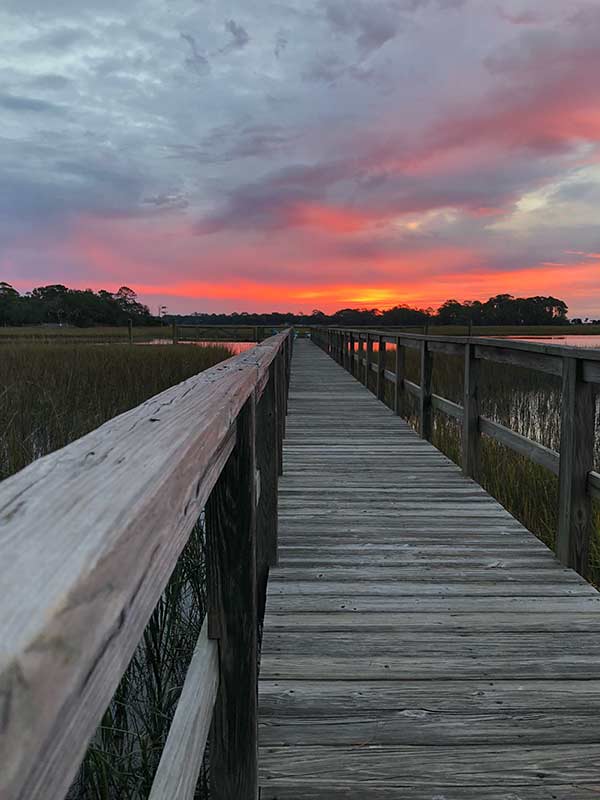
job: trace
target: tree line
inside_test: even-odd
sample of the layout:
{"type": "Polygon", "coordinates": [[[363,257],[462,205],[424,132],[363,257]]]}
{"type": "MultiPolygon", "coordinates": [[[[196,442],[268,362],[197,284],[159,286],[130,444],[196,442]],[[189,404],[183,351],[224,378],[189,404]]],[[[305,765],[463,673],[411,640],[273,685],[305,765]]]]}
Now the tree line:
{"type": "Polygon", "coordinates": [[[414,308],[402,303],[389,309],[343,308],[329,315],[317,309],[309,313],[275,312],[263,313],[234,312],[229,314],[203,313],[176,315],[153,316],[148,307],[139,301],[134,290],[124,285],[115,292],[71,289],[61,284],[56,284],[34,288],[31,292],[21,294],[7,282],[0,282],[0,325],[69,325],[83,327],[98,325],[127,325],[130,319],[135,325],[149,325],[171,322],[182,324],[275,326],[286,325],[388,326],[405,327],[416,325],[487,325],[491,326],[560,325],[569,324],[567,304],[562,300],[548,296],[520,298],[507,294],[500,294],[483,301],[466,301],[448,300],[436,310],[429,308],[414,308]]]}
{"type": "Polygon", "coordinates": [[[121,326],[127,325],[130,319],[135,325],[147,325],[158,324],[159,320],[151,315],[149,308],[138,301],[136,293],[128,287],[122,285],[115,294],[104,290],[95,292],[90,289],[80,290],[72,289],[60,284],[56,284],[34,288],[31,292],[22,295],[12,286],[5,282],[0,282],[0,325],[68,325],[80,327],[88,327],[96,325],[121,326]]]}
{"type": "Polygon", "coordinates": [[[405,327],[431,324],[436,325],[509,325],[514,326],[537,325],[564,325],[569,324],[567,303],[554,297],[539,296],[527,298],[516,298],[508,294],[499,294],[485,301],[466,301],[448,300],[436,310],[429,308],[414,308],[402,303],[386,310],[358,308],[343,308],[330,315],[315,309],[310,314],[284,313],[276,312],[259,314],[244,312],[235,312],[231,314],[198,313],[169,317],[180,324],[227,325],[238,324],[276,326],[293,324],[300,325],[313,324],[345,327],[364,326],[386,326],[405,327]]]}

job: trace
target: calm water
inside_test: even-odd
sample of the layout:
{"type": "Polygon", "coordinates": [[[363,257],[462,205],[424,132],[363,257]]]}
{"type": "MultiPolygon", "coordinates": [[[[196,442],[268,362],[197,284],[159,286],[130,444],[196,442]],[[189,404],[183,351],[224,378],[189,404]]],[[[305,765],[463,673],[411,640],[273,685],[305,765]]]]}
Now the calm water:
{"type": "Polygon", "coordinates": [[[600,336],[596,335],[570,335],[557,336],[531,337],[521,337],[517,336],[505,337],[510,339],[565,346],[580,347],[596,349],[600,350],[600,336]]]}
{"type": "MultiPolygon", "coordinates": [[[[229,348],[236,354],[241,353],[255,346],[256,342],[239,342],[217,341],[197,341],[199,340],[190,341],[181,339],[178,343],[183,344],[191,344],[201,346],[224,346],[229,348]]],[[[173,343],[168,339],[155,339],[148,342],[142,342],[142,344],[163,345],[173,343]]]]}

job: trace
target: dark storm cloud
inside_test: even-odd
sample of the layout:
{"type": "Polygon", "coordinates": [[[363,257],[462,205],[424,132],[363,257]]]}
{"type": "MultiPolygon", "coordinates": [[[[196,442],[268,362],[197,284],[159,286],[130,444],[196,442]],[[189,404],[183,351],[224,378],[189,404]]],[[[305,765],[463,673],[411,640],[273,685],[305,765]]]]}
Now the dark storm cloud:
{"type": "Polygon", "coordinates": [[[183,33],[179,34],[189,47],[190,53],[185,59],[185,64],[199,75],[204,76],[210,72],[210,64],[207,58],[201,53],[194,36],[190,34],[183,33]]]}
{"type": "Polygon", "coordinates": [[[311,165],[294,165],[274,172],[255,182],[240,186],[230,193],[221,209],[199,221],[194,228],[198,234],[205,234],[228,230],[255,228],[274,229],[286,227],[289,223],[289,213],[298,203],[318,200],[324,197],[327,189],[347,179],[348,164],[343,161],[311,165]]]}
{"type": "Polygon", "coordinates": [[[200,163],[219,163],[248,158],[260,158],[270,159],[285,151],[290,151],[298,136],[297,132],[275,125],[252,125],[236,124],[216,128],[197,145],[170,145],[171,157],[186,159],[200,163]]]}
{"type": "Polygon", "coordinates": [[[276,36],[275,42],[274,54],[278,59],[287,47],[289,42],[287,37],[283,31],[279,31],[276,36]]]}
{"type": "Polygon", "coordinates": [[[225,24],[225,30],[231,35],[232,40],[228,46],[221,51],[224,53],[232,50],[244,48],[250,41],[250,37],[245,28],[234,20],[230,19],[225,24]]]}

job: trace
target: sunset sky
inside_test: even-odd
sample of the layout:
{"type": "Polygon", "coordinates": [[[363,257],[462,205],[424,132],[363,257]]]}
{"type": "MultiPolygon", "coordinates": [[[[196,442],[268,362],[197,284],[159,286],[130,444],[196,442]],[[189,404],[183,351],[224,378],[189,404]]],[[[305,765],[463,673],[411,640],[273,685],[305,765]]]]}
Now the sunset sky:
{"type": "Polygon", "coordinates": [[[1,72],[0,87],[0,277],[23,291],[47,283],[114,290],[125,283],[154,309],[163,302],[170,311],[328,311],[347,306],[438,305],[447,298],[481,299],[497,293],[552,294],[567,300],[572,315],[600,317],[600,0],[104,0],[2,0],[0,7],[1,72]]]}

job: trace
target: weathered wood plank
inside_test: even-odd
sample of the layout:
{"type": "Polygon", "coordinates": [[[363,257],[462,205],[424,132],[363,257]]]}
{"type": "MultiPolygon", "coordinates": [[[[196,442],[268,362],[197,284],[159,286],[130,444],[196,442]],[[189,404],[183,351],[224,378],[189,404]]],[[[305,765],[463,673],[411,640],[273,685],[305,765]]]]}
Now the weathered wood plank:
{"type": "Polygon", "coordinates": [[[560,457],[558,453],[528,438],[484,417],[479,417],[479,424],[481,432],[505,445],[514,451],[526,457],[557,475],[559,474],[559,467],[560,457]]]}
{"type": "Polygon", "coordinates": [[[260,747],[276,746],[297,747],[304,746],[327,745],[334,741],[336,745],[361,747],[377,745],[439,746],[506,745],[535,741],[538,746],[568,744],[597,744],[597,716],[600,706],[592,710],[557,714],[553,708],[533,711],[526,709],[513,710],[497,709],[488,714],[446,713],[430,708],[419,708],[412,705],[400,710],[382,709],[331,717],[325,704],[314,717],[272,717],[263,715],[259,731],[260,747]]]}
{"type": "Polygon", "coordinates": [[[552,355],[542,352],[535,352],[532,348],[530,352],[506,346],[508,342],[499,347],[497,343],[492,346],[478,344],[475,339],[475,357],[481,359],[503,364],[522,367],[558,376],[562,376],[562,359],[560,355],[552,355]]]}
{"type": "Polygon", "coordinates": [[[436,394],[432,394],[432,405],[433,409],[441,412],[457,420],[462,420],[464,415],[464,411],[462,406],[436,394]]]}
{"type": "Polygon", "coordinates": [[[499,653],[487,658],[482,655],[448,656],[433,655],[429,657],[383,655],[361,656],[357,655],[336,657],[319,654],[314,656],[295,654],[264,654],[261,664],[261,676],[265,679],[305,679],[327,681],[335,674],[337,680],[413,680],[488,679],[557,679],[600,679],[600,665],[597,652],[583,655],[565,655],[553,657],[545,655],[502,657],[499,653]]]}
{"type": "MultiPolygon", "coordinates": [[[[271,718],[302,717],[315,718],[325,707],[329,717],[341,717],[387,710],[422,709],[428,707],[439,712],[456,714],[461,713],[488,715],[494,712],[525,710],[568,712],[585,712],[600,706],[600,680],[497,680],[383,681],[332,680],[328,681],[294,680],[263,680],[260,684],[261,713],[271,718]]],[[[555,641],[560,637],[547,634],[555,641]]],[[[430,636],[444,636],[442,632],[430,636]]]]}
{"type": "Polygon", "coordinates": [[[432,754],[431,748],[419,746],[387,746],[353,747],[344,746],[268,747],[262,748],[263,781],[273,789],[280,782],[285,785],[293,779],[303,786],[315,785],[323,789],[353,783],[371,788],[418,788],[431,790],[435,787],[461,787],[502,786],[506,789],[521,786],[548,786],[568,783],[597,785],[600,766],[600,747],[596,744],[528,746],[520,745],[505,745],[460,747],[438,746],[432,754]]]}
{"type": "Polygon", "coordinates": [[[210,638],[219,640],[219,687],[210,738],[210,774],[211,796],[217,800],[227,800],[233,796],[242,800],[255,800],[257,792],[257,742],[256,735],[257,713],[256,691],[258,646],[257,639],[258,624],[256,556],[256,415],[255,398],[252,394],[238,416],[236,446],[206,504],[206,537],[208,576],[208,633],[210,638]]]}
{"type": "Polygon", "coordinates": [[[209,732],[219,683],[219,658],[217,642],[208,639],[208,621],[206,618],[188,669],[177,707],[152,786],[149,800],[193,800],[209,732]]]}
{"type": "Polygon", "coordinates": [[[497,611],[491,615],[488,611],[456,612],[428,612],[414,611],[388,612],[363,612],[339,611],[334,614],[330,612],[270,612],[267,623],[270,630],[325,630],[330,629],[353,632],[360,636],[362,631],[374,628],[392,633],[413,631],[453,631],[458,630],[475,632],[512,631],[588,632],[594,634],[600,633],[600,617],[596,611],[591,613],[567,611],[548,614],[543,611],[518,613],[497,611]]]}

